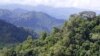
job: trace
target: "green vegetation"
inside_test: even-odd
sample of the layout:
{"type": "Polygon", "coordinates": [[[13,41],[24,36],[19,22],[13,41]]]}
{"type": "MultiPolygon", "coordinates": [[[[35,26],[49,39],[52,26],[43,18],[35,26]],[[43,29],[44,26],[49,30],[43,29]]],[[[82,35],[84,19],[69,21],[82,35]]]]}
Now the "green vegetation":
{"type": "Polygon", "coordinates": [[[100,56],[100,16],[96,16],[94,12],[88,11],[90,12],[86,11],[84,12],[86,13],[81,12],[83,13],[71,15],[70,19],[64,23],[63,27],[61,29],[54,27],[51,33],[49,34],[48,34],[45,32],[42,33],[40,37],[41,38],[36,39],[32,39],[31,35],[30,37],[29,35],[28,37],[24,42],[17,45],[13,47],[9,48],[4,48],[1,50],[2,56],[100,56]]]}

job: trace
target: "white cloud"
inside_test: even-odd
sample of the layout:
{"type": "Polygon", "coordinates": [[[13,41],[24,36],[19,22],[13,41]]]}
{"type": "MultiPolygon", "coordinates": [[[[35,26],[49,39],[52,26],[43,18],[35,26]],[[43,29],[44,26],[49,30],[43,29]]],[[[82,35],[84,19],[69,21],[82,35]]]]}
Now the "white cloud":
{"type": "Polygon", "coordinates": [[[45,5],[55,7],[72,7],[81,8],[88,9],[86,8],[91,9],[98,9],[96,10],[100,9],[100,0],[0,0],[0,4],[20,4],[27,5],[36,6],[42,4],[40,5],[45,5]]]}

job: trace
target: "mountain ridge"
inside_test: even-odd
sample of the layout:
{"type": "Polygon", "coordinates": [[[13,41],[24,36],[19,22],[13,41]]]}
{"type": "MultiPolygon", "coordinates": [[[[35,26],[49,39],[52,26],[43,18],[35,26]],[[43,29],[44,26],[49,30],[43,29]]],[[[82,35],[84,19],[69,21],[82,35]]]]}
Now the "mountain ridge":
{"type": "Polygon", "coordinates": [[[40,5],[36,6],[22,5],[14,4],[10,4],[8,5],[1,5],[0,9],[1,8],[2,10],[2,8],[12,10],[19,8],[30,11],[34,11],[47,13],[49,15],[54,17],[58,19],[61,19],[68,20],[69,16],[72,14],[77,13],[82,11],[86,11],[91,10],[89,11],[94,11],[98,14],[100,14],[100,10],[93,10],[87,9],[83,9],[72,7],[65,7],[59,8],[55,7],[57,8],[48,6],[40,5]],[[57,14],[56,15],[56,13],[57,13],[57,14]]]}

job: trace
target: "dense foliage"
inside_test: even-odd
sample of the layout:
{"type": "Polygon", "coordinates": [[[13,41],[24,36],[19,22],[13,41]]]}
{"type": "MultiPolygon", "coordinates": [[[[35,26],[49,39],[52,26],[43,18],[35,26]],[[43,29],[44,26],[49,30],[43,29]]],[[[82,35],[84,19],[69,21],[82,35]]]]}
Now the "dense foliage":
{"type": "Polygon", "coordinates": [[[64,23],[63,27],[61,28],[63,29],[61,29],[54,27],[51,33],[49,34],[48,34],[45,32],[42,33],[39,39],[32,39],[32,37],[30,36],[22,43],[11,48],[3,48],[2,52],[1,50],[2,56],[100,56],[100,16],[97,16],[93,14],[95,13],[91,14],[90,12],[92,11],[87,12],[86,10],[85,13],[81,14],[83,15],[77,14],[71,15],[70,19],[64,23]]]}

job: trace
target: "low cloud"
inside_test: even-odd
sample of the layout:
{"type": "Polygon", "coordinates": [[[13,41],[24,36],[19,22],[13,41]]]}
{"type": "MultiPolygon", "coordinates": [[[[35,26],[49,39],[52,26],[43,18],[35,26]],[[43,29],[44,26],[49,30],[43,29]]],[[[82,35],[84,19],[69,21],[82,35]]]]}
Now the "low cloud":
{"type": "Polygon", "coordinates": [[[54,7],[72,7],[86,9],[100,9],[100,3],[99,5],[100,1],[100,0],[0,0],[0,4],[5,4],[3,5],[8,4],[17,4],[28,5],[35,6],[40,5],[44,5],[54,7]]]}

